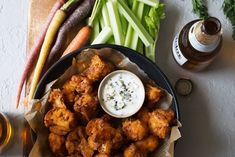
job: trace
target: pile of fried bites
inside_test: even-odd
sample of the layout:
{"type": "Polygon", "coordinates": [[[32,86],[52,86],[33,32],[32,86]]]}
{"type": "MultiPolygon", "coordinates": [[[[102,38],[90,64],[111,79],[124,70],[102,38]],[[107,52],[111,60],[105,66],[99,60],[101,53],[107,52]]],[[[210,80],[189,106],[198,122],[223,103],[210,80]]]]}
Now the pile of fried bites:
{"type": "Polygon", "coordinates": [[[103,60],[99,55],[95,54],[92,58],[88,67],[81,74],[73,75],[61,88],[52,90],[49,96],[48,100],[51,109],[47,112],[44,118],[44,125],[49,128],[50,132],[48,139],[51,150],[55,156],[80,157],[124,157],[146,157],[158,147],[161,141],[169,136],[171,128],[175,123],[174,113],[171,109],[165,110],[155,107],[160,98],[164,96],[164,92],[155,85],[151,83],[146,84],[145,87],[146,96],[144,105],[138,113],[131,117],[122,119],[115,118],[108,115],[103,111],[99,104],[97,94],[99,83],[106,75],[115,70],[115,67],[110,63],[103,60]]]}

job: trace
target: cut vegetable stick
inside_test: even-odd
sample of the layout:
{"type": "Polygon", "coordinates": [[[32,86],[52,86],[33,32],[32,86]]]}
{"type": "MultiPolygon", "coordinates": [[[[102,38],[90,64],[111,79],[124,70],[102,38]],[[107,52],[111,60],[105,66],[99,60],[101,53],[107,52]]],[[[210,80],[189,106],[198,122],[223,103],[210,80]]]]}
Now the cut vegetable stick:
{"type": "Polygon", "coordinates": [[[150,46],[146,47],[145,48],[145,56],[154,62],[155,62],[155,45],[157,44],[151,44],[150,46]]]}
{"type": "Polygon", "coordinates": [[[45,63],[47,57],[49,53],[50,49],[55,37],[58,30],[61,25],[66,17],[66,15],[64,11],[62,10],[58,10],[55,15],[51,22],[51,23],[48,29],[42,46],[38,60],[36,66],[35,71],[33,77],[31,86],[28,98],[28,100],[31,100],[33,97],[35,90],[40,78],[43,67],[45,63]]]}
{"type": "Polygon", "coordinates": [[[115,41],[116,44],[121,45],[124,43],[124,37],[122,31],[120,18],[117,6],[118,5],[116,0],[111,0],[106,3],[107,4],[107,8],[109,11],[109,18],[112,20],[111,25],[111,26],[113,33],[115,41]]]}
{"type": "Polygon", "coordinates": [[[145,3],[145,4],[153,7],[157,7],[159,4],[159,0],[137,0],[140,2],[145,3]]]}
{"type": "Polygon", "coordinates": [[[48,28],[56,12],[64,3],[64,1],[62,0],[57,0],[55,4],[53,6],[51,10],[41,31],[38,36],[34,42],[34,44],[31,49],[28,56],[27,61],[25,66],[24,71],[21,77],[20,83],[18,88],[16,100],[16,108],[18,108],[19,103],[21,94],[23,87],[24,83],[26,79],[29,74],[29,73],[39,54],[41,46],[42,46],[44,39],[45,36],[48,28]]]}
{"type": "Polygon", "coordinates": [[[124,16],[138,34],[140,38],[143,42],[145,45],[146,46],[151,46],[149,45],[154,43],[154,42],[153,38],[150,35],[146,30],[141,23],[133,13],[128,7],[122,0],[118,0],[118,1],[120,5],[118,5],[119,10],[124,16]]]}
{"type": "Polygon", "coordinates": [[[127,30],[126,36],[124,44],[125,47],[130,47],[131,43],[132,38],[131,40],[131,38],[133,34],[134,31],[131,25],[129,23],[127,30]]]}
{"type": "Polygon", "coordinates": [[[100,22],[100,26],[102,30],[105,26],[106,26],[104,21],[103,16],[100,16],[99,20],[100,22]]]}
{"type": "MultiPolygon", "coordinates": [[[[130,23],[129,24],[127,30],[125,41],[124,46],[129,47],[131,46],[132,38],[134,31],[134,29],[132,27],[130,23]]],[[[135,13],[137,12],[138,8],[138,2],[135,0],[133,2],[132,8],[132,12],[135,13]]]]}
{"type": "Polygon", "coordinates": [[[113,34],[112,35],[112,31],[110,27],[109,26],[105,26],[97,37],[92,43],[91,45],[98,44],[103,44],[107,42],[113,34]]]}
{"type": "Polygon", "coordinates": [[[109,44],[115,44],[114,37],[112,35],[109,40],[106,42],[109,44]]]}
{"type": "Polygon", "coordinates": [[[92,28],[92,33],[91,31],[92,34],[91,35],[90,42],[93,42],[96,37],[97,37],[100,32],[100,28],[98,18],[94,20],[92,28]]]}
{"type": "Polygon", "coordinates": [[[110,21],[108,12],[106,4],[104,4],[102,8],[102,15],[104,22],[105,26],[110,26],[110,21]]]}
{"type": "Polygon", "coordinates": [[[97,16],[98,16],[98,13],[102,8],[103,3],[102,5],[103,2],[104,4],[103,0],[95,0],[94,6],[92,10],[91,16],[89,17],[88,24],[89,26],[93,26],[93,23],[97,16]]]}
{"type": "MultiPolygon", "coordinates": [[[[131,48],[134,50],[137,50],[138,41],[139,37],[137,32],[134,31],[133,33],[132,40],[130,47],[131,48]]],[[[141,22],[142,20],[144,8],[144,3],[138,2],[138,7],[137,12],[135,12],[137,15],[137,17],[141,22]]]]}
{"type": "Polygon", "coordinates": [[[138,39],[137,52],[138,52],[142,54],[143,54],[143,50],[144,46],[142,41],[139,39],[138,39]]]}
{"type": "Polygon", "coordinates": [[[87,25],[88,26],[84,26],[78,33],[66,49],[63,54],[62,57],[67,54],[81,48],[82,47],[87,43],[90,37],[91,31],[91,27],[87,25]]]}

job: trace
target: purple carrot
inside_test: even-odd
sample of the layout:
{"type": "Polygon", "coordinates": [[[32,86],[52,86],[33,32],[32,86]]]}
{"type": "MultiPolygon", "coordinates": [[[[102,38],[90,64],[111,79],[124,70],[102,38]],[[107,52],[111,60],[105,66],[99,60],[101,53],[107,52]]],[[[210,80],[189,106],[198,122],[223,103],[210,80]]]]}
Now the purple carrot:
{"type": "Polygon", "coordinates": [[[66,42],[66,36],[70,30],[76,26],[89,15],[92,10],[95,0],[84,0],[74,11],[64,23],[61,27],[57,35],[57,38],[53,47],[52,48],[50,53],[47,59],[47,61],[44,67],[44,73],[48,67],[49,68],[55,61],[56,61],[60,58],[63,52],[62,48],[64,43],[66,42]]]}
{"type": "Polygon", "coordinates": [[[16,100],[16,107],[18,108],[19,103],[21,94],[23,87],[25,81],[28,75],[39,54],[41,46],[42,46],[47,30],[57,10],[60,9],[63,4],[64,4],[65,0],[57,0],[55,4],[53,6],[48,16],[44,25],[43,26],[41,31],[38,36],[34,42],[34,44],[31,49],[25,66],[23,73],[21,77],[20,83],[18,88],[16,100]]]}

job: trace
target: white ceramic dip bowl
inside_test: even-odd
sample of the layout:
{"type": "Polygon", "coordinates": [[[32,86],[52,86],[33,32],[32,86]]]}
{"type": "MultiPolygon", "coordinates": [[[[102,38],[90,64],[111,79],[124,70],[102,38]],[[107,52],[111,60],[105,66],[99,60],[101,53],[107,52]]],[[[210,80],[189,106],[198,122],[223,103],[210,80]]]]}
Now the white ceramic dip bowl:
{"type": "Polygon", "coordinates": [[[124,118],[129,117],[133,115],[140,110],[144,102],[145,96],[145,91],[144,86],[141,80],[134,73],[124,70],[118,70],[111,73],[105,77],[99,85],[98,94],[99,101],[101,106],[106,113],[114,117],[119,118],[124,118]]]}

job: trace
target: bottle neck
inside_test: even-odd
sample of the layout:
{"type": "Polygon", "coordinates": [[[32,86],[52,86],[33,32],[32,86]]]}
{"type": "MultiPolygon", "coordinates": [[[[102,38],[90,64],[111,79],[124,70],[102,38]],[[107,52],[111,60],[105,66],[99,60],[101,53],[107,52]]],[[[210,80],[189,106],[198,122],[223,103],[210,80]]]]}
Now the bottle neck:
{"type": "Polygon", "coordinates": [[[188,37],[189,41],[193,48],[200,52],[205,53],[209,53],[216,49],[220,42],[221,38],[221,32],[220,30],[216,32],[212,33],[208,33],[208,27],[206,31],[205,26],[205,21],[201,20],[203,21],[199,21],[192,25],[189,31],[188,37]]]}

